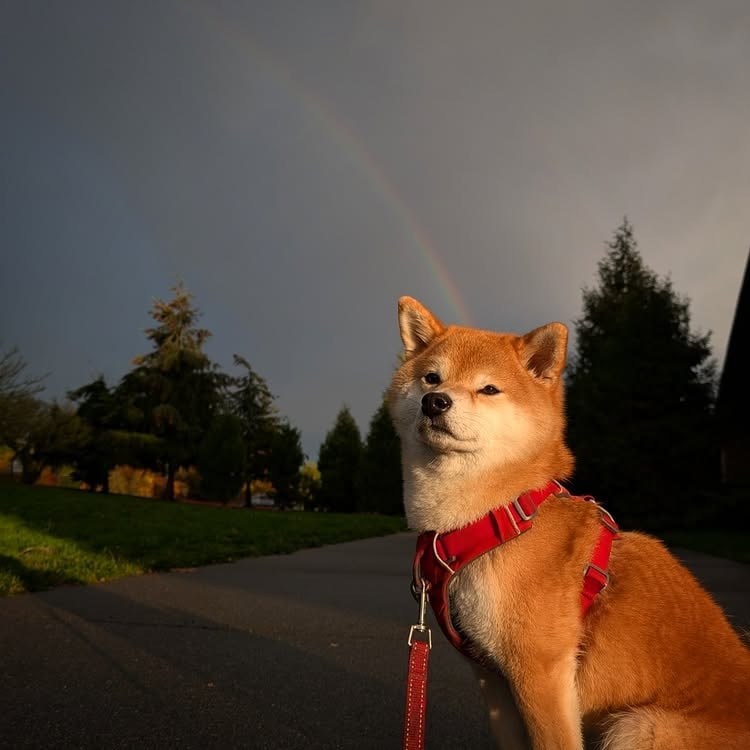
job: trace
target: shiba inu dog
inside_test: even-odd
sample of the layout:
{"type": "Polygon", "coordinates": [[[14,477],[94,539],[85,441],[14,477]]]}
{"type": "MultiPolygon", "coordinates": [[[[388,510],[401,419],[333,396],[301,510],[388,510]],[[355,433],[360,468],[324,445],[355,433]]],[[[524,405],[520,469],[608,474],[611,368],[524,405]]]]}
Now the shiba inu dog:
{"type": "Polygon", "coordinates": [[[707,592],[659,541],[639,533],[620,533],[601,506],[572,497],[551,480],[563,481],[571,475],[575,461],[565,443],[563,368],[566,360],[567,330],[562,323],[550,323],[522,336],[444,325],[413,297],[400,298],[397,312],[405,356],[388,391],[388,407],[401,441],[407,523],[428,541],[423,547],[448,581],[442,594],[427,578],[423,583],[438,615],[434,597],[444,597],[441,627],[472,661],[488,704],[492,731],[501,750],[580,750],[586,746],[606,750],[748,750],[750,746],[750,653],[707,592]],[[513,538],[484,552],[456,572],[454,559],[439,546],[450,535],[485,522],[494,529],[504,524],[513,538]],[[581,611],[583,578],[595,568],[601,590],[581,611]],[[603,533],[608,535],[605,564],[592,564],[592,554],[599,554],[603,533]],[[547,486],[554,488],[533,502],[529,491],[547,486]]]}

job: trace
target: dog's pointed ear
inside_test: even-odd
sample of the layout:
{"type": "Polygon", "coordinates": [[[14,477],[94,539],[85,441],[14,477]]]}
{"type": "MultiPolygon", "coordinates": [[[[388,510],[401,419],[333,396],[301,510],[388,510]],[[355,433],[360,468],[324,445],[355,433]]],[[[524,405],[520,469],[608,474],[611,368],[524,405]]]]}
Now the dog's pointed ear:
{"type": "Polygon", "coordinates": [[[399,299],[398,306],[398,316],[401,339],[404,345],[404,358],[409,359],[421,351],[440,333],[445,330],[445,326],[426,308],[422,304],[412,297],[404,296],[399,299]]]}
{"type": "Polygon", "coordinates": [[[523,364],[535,377],[541,380],[553,382],[557,380],[562,373],[565,364],[568,334],[568,329],[563,323],[553,322],[535,329],[521,337],[520,355],[523,364]]]}

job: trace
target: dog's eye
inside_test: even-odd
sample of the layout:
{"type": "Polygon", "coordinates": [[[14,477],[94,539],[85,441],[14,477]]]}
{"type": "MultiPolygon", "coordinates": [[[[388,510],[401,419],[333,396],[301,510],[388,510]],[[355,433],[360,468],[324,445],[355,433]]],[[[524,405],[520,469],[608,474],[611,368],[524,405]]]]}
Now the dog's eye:
{"type": "Polygon", "coordinates": [[[479,392],[484,395],[496,395],[502,392],[498,388],[491,384],[483,387],[479,392]]]}
{"type": "Polygon", "coordinates": [[[430,385],[437,385],[441,383],[441,379],[438,373],[434,372],[428,372],[424,377],[425,382],[430,385]]]}

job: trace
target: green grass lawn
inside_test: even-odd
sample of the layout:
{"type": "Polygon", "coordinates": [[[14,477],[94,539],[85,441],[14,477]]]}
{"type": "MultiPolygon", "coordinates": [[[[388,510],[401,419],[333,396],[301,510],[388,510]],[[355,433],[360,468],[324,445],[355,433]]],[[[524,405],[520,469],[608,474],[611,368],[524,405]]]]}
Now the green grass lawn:
{"type": "MultiPolygon", "coordinates": [[[[0,481],[0,596],[46,589],[61,585],[87,584],[146,572],[196,566],[254,556],[289,553],[299,549],[404,531],[404,519],[375,515],[280,512],[211,507],[165,502],[120,495],[97,495],[69,489],[25,486],[8,481],[0,481]]],[[[658,534],[668,545],[684,547],[750,564],[750,535],[743,531],[705,531],[680,531],[658,534]]]]}
{"type": "Polygon", "coordinates": [[[201,506],[157,501],[127,496],[93,494],[67,489],[25,486],[3,480],[0,484],[0,595],[42,590],[61,585],[86,584],[152,571],[196,566],[254,556],[289,553],[299,549],[394,533],[405,529],[404,519],[377,515],[277,512],[201,506]]]}

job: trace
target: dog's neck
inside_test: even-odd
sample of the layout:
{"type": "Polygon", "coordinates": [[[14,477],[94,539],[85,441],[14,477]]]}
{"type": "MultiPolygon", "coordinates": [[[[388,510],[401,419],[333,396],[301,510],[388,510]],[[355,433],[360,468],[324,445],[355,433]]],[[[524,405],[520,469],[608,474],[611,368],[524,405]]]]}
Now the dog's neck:
{"type": "Polygon", "coordinates": [[[565,479],[571,474],[573,457],[565,446],[560,446],[530,461],[483,467],[474,455],[457,453],[437,454],[424,450],[415,455],[404,456],[404,501],[408,525],[416,531],[436,531],[441,533],[460,528],[476,520],[495,508],[511,502],[523,492],[543,486],[552,479],[565,479]]]}

